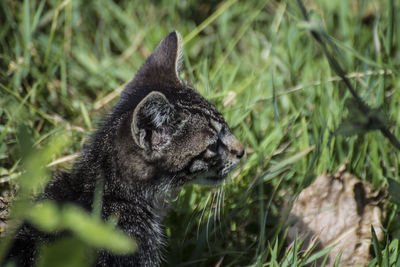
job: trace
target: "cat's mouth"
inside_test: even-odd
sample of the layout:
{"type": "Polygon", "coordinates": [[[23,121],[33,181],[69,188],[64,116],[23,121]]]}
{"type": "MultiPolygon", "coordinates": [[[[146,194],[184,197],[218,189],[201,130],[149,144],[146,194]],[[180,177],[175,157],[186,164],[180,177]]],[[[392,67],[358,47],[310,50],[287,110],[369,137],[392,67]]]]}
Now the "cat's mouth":
{"type": "Polygon", "coordinates": [[[202,185],[215,186],[221,184],[222,182],[226,177],[214,176],[204,176],[202,175],[197,177],[193,180],[194,185],[195,184],[202,185]]]}
{"type": "Polygon", "coordinates": [[[234,160],[236,161],[227,162],[229,163],[225,164],[223,168],[218,172],[219,176],[226,178],[231,171],[238,165],[239,161],[240,160],[234,160]]]}
{"type": "Polygon", "coordinates": [[[191,182],[191,183],[195,184],[204,185],[208,185],[212,186],[220,184],[226,177],[227,176],[222,176],[217,173],[217,172],[213,170],[210,170],[202,172],[196,174],[191,182]]]}
{"type": "Polygon", "coordinates": [[[200,173],[197,174],[192,182],[195,184],[206,185],[215,186],[220,184],[226,179],[228,175],[236,166],[238,162],[231,162],[227,164],[226,164],[221,168],[218,171],[214,170],[210,170],[200,173]]]}

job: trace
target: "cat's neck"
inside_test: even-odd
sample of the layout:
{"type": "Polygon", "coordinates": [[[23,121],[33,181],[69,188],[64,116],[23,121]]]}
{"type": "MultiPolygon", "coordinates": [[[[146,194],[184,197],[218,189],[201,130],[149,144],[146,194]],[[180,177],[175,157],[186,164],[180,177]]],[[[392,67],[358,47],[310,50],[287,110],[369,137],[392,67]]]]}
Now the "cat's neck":
{"type": "MultiPolygon", "coordinates": [[[[122,115],[117,119],[109,118],[109,121],[104,124],[107,126],[100,129],[92,136],[91,141],[84,150],[68,176],[63,178],[69,180],[67,186],[71,189],[63,188],[66,182],[57,182],[53,185],[58,187],[57,191],[69,191],[78,197],[83,199],[79,201],[86,206],[91,206],[92,200],[98,179],[103,179],[104,183],[104,188],[103,193],[105,201],[119,201],[129,203],[135,203],[144,207],[147,207],[158,216],[163,217],[168,209],[168,201],[175,197],[180,187],[177,183],[183,180],[175,175],[169,174],[156,169],[150,163],[145,162],[144,158],[133,144],[129,132],[118,132],[117,128],[122,129],[121,124],[125,124],[127,115],[122,115]]],[[[74,199],[73,195],[70,199],[74,199]]]]}

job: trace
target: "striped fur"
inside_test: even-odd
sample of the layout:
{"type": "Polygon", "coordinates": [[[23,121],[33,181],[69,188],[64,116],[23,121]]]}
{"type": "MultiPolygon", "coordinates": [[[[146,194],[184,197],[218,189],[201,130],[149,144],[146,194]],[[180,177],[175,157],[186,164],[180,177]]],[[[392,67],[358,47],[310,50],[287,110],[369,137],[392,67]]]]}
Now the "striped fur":
{"type": "MultiPolygon", "coordinates": [[[[164,241],[161,222],[166,209],[164,200],[186,183],[219,184],[235,166],[244,153],[242,145],[231,133],[229,127],[218,110],[178,77],[181,62],[182,42],[179,34],[174,30],[162,41],[140,69],[134,79],[128,84],[113,111],[105,120],[100,128],[91,138],[72,170],[56,176],[46,188],[41,198],[51,199],[60,202],[73,202],[91,211],[93,194],[97,178],[104,179],[102,216],[105,220],[112,216],[118,217],[118,227],[138,241],[140,250],[132,255],[118,256],[105,251],[98,251],[97,266],[158,266],[161,261],[161,249],[164,241]]],[[[35,262],[37,241],[56,239],[57,235],[49,237],[26,224],[21,228],[9,257],[17,262],[18,266],[31,266],[35,262]]]]}

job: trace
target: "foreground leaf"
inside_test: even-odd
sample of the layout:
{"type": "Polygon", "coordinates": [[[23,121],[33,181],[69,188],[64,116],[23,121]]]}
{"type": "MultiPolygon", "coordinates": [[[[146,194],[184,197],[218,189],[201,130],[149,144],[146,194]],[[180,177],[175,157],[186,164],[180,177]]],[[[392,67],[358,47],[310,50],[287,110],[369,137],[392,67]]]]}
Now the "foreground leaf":
{"type": "Polygon", "coordinates": [[[77,239],[75,238],[65,238],[52,243],[53,244],[43,246],[41,249],[40,257],[37,264],[38,267],[48,267],[55,266],[62,267],[79,266],[83,267],[87,266],[91,266],[91,258],[88,254],[90,255],[90,251],[89,247],[77,239]]]}
{"type": "Polygon", "coordinates": [[[117,254],[125,254],[132,253],[137,250],[137,245],[134,240],[118,229],[116,229],[110,224],[105,223],[101,220],[90,215],[80,208],[73,205],[68,205],[64,207],[63,214],[63,222],[64,228],[70,229],[72,231],[82,240],[98,248],[103,248],[117,254]]]}

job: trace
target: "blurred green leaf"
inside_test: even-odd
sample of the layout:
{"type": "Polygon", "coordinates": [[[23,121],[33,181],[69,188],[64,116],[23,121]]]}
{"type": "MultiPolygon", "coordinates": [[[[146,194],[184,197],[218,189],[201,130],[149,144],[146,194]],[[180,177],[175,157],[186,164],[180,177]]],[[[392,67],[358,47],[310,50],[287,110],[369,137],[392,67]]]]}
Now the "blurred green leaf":
{"type": "Polygon", "coordinates": [[[46,232],[52,232],[57,231],[70,230],[83,241],[87,244],[99,248],[109,250],[117,254],[122,254],[133,253],[137,248],[136,242],[119,229],[116,229],[114,225],[105,222],[100,219],[100,217],[94,216],[77,206],[71,204],[67,204],[60,209],[54,201],[46,200],[34,204],[31,209],[24,209],[29,211],[25,216],[29,221],[39,229],[46,232]]]}
{"type": "Polygon", "coordinates": [[[75,238],[70,237],[61,239],[49,244],[42,246],[40,250],[40,257],[37,263],[38,267],[67,267],[80,266],[78,267],[92,266],[93,255],[90,254],[94,252],[88,247],[88,246],[81,241],[75,238]]]}
{"type": "Polygon", "coordinates": [[[60,229],[60,223],[61,215],[57,206],[55,202],[49,200],[45,200],[37,203],[33,204],[32,208],[28,209],[27,219],[34,225],[39,229],[46,232],[52,232],[60,229]]]}
{"type": "Polygon", "coordinates": [[[24,157],[26,160],[33,152],[33,142],[32,138],[31,129],[25,125],[24,124],[20,124],[17,131],[17,138],[19,146],[19,151],[20,155],[24,157]]]}
{"type": "Polygon", "coordinates": [[[123,254],[132,253],[137,249],[137,245],[135,241],[120,230],[115,228],[111,225],[104,222],[99,218],[92,216],[77,206],[71,205],[66,205],[63,209],[62,222],[63,227],[72,231],[82,240],[89,244],[99,248],[107,249],[117,254],[123,254]]]}
{"type": "Polygon", "coordinates": [[[62,150],[69,142],[69,140],[66,135],[58,135],[50,140],[44,149],[38,151],[32,152],[30,156],[25,157],[25,164],[26,172],[21,176],[19,180],[21,189],[19,194],[22,195],[27,196],[33,193],[35,194],[39,194],[47,182],[50,178],[47,173],[47,165],[55,155],[58,155],[62,150]]]}

